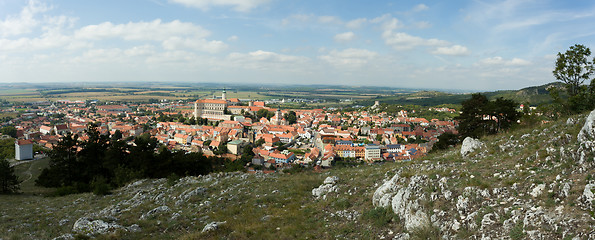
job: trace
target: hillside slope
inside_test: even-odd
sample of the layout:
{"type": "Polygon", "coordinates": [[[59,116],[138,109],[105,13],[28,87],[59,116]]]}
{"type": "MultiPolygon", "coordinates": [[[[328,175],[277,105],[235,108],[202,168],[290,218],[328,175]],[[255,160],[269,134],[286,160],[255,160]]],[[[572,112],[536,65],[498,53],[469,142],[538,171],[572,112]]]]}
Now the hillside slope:
{"type": "Polygon", "coordinates": [[[164,179],[150,179],[137,181],[115,191],[112,195],[100,196],[81,194],[50,198],[27,193],[0,197],[0,236],[4,239],[70,239],[88,236],[99,238],[138,239],[435,239],[442,237],[449,239],[480,238],[485,237],[509,239],[595,239],[594,194],[595,190],[593,150],[593,136],[583,134],[579,141],[579,133],[585,122],[586,114],[562,121],[482,139],[484,146],[463,158],[460,153],[460,147],[430,155],[420,161],[405,163],[393,163],[334,169],[321,173],[274,174],[220,173],[197,177],[185,177],[175,182],[164,179]]]}

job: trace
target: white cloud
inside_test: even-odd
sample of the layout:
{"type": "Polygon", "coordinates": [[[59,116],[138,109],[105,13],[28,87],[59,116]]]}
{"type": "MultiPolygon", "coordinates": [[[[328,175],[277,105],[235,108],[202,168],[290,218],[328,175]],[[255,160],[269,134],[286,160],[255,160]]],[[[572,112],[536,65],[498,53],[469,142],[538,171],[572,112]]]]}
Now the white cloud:
{"type": "Polygon", "coordinates": [[[319,59],[323,60],[335,66],[360,67],[366,64],[371,60],[377,57],[379,55],[375,52],[364,49],[358,49],[350,48],[342,51],[333,50],[327,55],[319,56],[319,59]]]}
{"type": "Polygon", "coordinates": [[[425,39],[420,37],[414,36],[408,34],[403,32],[399,32],[385,31],[382,36],[386,44],[393,47],[393,49],[398,50],[409,50],[414,48],[418,46],[427,46],[436,47],[450,45],[447,41],[436,39],[425,39]]]}
{"type": "Polygon", "coordinates": [[[226,66],[229,68],[230,64],[237,67],[252,69],[263,70],[276,70],[291,71],[293,70],[298,71],[295,65],[304,64],[310,60],[306,57],[289,55],[281,54],[273,52],[259,50],[247,53],[239,53],[237,52],[229,54],[227,58],[227,62],[226,66]]]}
{"type": "Polygon", "coordinates": [[[232,36],[231,36],[226,40],[231,41],[237,41],[239,39],[238,36],[234,35],[232,36]]]}
{"type": "Polygon", "coordinates": [[[178,50],[189,49],[206,52],[212,53],[216,53],[226,49],[227,45],[220,41],[208,41],[204,39],[183,38],[177,37],[172,37],[162,42],[163,48],[167,50],[178,50]]]}
{"type": "Polygon", "coordinates": [[[213,6],[219,7],[220,6],[227,6],[231,7],[236,11],[243,12],[247,12],[261,5],[267,4],[271,0],[168,0],[171,2],[177,3],[189,7],[197,8],[203,10],[207,10],[213,6]]]}
{"type": "Polygon", "coordinates": [[[500,56],[496,56],[496,57],[482,59],[479,63],[483,65],[502,66],[524,66],[532,64],[530,63],[532,62],[522,59],[518,58],[514,58],[510,60],[506,60],[500,56]]]}
{"type": "Polygon", "coordinates": [[[355,38],[355,34],[352,32],[344,32],[346,33],[341,33],[334,36],[334,40],[337,42],[348,42],[354,39],[355,38]]]}
{"type": "Polygon", "coordinates": [[[436,54],[443,55],[460,56],[464,56],[469,54],[469,50],[465,47],[460,45],[453,45],[455,46],[447,47],[439,47],[431,53],[436,54]]]}
{"type": "Polygon", "coordinates": [[[39,21],[34,18],[36,14],[45,12],[52,9],[46,5],[35,0],[29,0],[28,5],[24,7],[21,11],[18,16],[7,16],[4,20],[0,21],[0,35],[5,36],[13,36],[20,35],[32,32],[33,28],[39,25],[39,21]]]}
{"type": "Polygon", "coordinates": [[[110,38],[121,38],[125,40],[145,40],[162,41],[168,39],[173,36],[193,36],[197,38],[203,38],[209,36],[210,32],[192,23],[185,22],[181,22],[178,20],[163,23],[159,18],[150,22],[130,22],[126,24],[114,24],[110,22],[106,22],[96,25],[88,25],[75,32],[75,37],[78,39],[100,40],[110,38]]]}
{"type": "Polygon", "coordinates": [[[362,27],[367,21],[367,19],[365,18],[359,18],[350,21],[346,23],[346,27],[353,29],[357,29],[362,27]]]}
{"type": "Polygon", "coordinates": [[[320,16],[318,17],[318,21],[319,23],[332,24],[341,24],[342,22],[338,17],[332,16],[320,16]]]}
{"type": "Polygon", "coordinates": [[[417,28],[422,29],[426,29],[431,27],[432,25],[432,24],[426,21],[422,21],[414,23],[414,26],[417,28]]]}
{"type": "Polygon", "coordinates": [[[413,9],[413,11],[417,12],[427,10],[430,8],[427,5],[423,4],[420,4],[416,5],[413,9]]]}

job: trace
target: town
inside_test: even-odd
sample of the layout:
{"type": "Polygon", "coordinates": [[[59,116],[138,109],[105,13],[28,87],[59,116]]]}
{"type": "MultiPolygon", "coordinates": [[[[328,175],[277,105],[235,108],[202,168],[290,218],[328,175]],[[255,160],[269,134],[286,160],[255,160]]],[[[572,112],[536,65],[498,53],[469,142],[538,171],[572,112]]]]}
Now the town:
{"type": "MultiPolygon", "coordinates": [[[[338,163],[377,163],[387,161],[410,161],[426,155],[440,135],[447,132],[456,134],[457,121],[410,117],[407,111],[402,110],[395,114],[379,111],[379,103],[353,111],[341,111],[337,109],[283,109],[267,107],[267,102],[234,98],[228,98],[225,88],[220,96],[188,102],[176,101],[161,101],[157,103],[129,104],[101,103],[93,100],[81,101],[62,100],[53,102],[48,101],[16,105],[4,109],[3,112],[22,112],[18,117],[2,122],[3,126],[12,126],[16,129],[15,156],[17,160],[33,159],[36,154],[42,154],[43,149],[51,149],[65,134],[77,134],[80,140],[88,139],[86,130],[89,123],[96,124],[100,133],[109,135],[113,138],[126,140],[131,145],[135,137],[147,134],[172,151],[201,152],[207,156],[218,156],[234,160],[250,150],[254,157],[246,167],[249,172],[261,171],[270,172],[297,164],[318,168],[328,168],[338,163]]],[[[429,110],[455,112],[452,108],[432,108],[429,110]]]]}

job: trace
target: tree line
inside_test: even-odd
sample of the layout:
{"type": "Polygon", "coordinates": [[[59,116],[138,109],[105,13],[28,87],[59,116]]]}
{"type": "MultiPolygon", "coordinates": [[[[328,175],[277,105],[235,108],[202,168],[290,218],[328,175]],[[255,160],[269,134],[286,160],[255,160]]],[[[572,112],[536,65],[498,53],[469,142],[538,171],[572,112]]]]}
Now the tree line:
{"type": "Polygon", "coordinates": [[[68,134],[59,141],[49,153],[50,163],[49,167],[43,170],[36,182],[38,186],[57,188],[57,195],[92,191],[97,194],[107,194],[109,190],[122,186],[135,179],[193,176],[207,174],[212,172],[243,170],[243,161],[233,162],[227,159],[218,157],[209,157],[197,152],[171,151],[164,146],[160,146],[156,139],[147,134],[135,138],[132,145],[123,140],[104,134],[100,134],[95,124],[88,124],[86,131],[88,139],[82,140],[75,134],[68,134]]]}

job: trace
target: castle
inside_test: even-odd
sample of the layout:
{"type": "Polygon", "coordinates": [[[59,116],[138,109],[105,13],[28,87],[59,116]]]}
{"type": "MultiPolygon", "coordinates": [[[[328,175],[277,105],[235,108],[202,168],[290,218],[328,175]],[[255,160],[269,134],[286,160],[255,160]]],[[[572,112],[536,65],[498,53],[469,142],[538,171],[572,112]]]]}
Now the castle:
{"type": "MultiPolygon", "coordinates": [[[[226,99],[226,91],[224,88],[222,95],[220,99],[214,97],[211,99],[200,99],[195,102],[194,107],[194,118],[205,118],[211,120],[231,120],[232,114],[225,114],[226,107],[230,105],[235,105],[230,100],[226,99]]],[[[237,99],[233,99],[238,102],[237,99]]]]}

